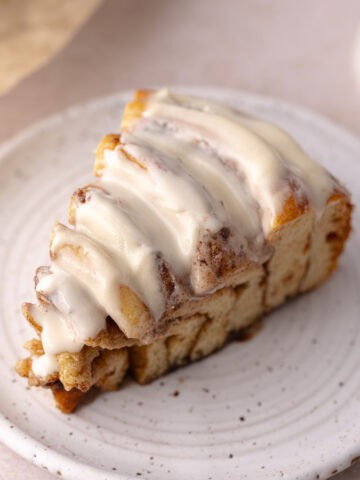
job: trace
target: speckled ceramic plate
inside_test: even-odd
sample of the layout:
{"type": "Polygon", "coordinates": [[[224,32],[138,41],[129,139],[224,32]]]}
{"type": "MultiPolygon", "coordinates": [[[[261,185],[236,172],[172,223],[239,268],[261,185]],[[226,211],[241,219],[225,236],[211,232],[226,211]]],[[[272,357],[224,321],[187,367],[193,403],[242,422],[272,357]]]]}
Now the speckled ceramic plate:
{"type": "MultiPolygon", "coordinates": [[[[331,280],[319,289],[291,302],[268,317],[261,332],[250,342],[233,344],[207,359],[171,374],[149,386],[141,387],[128,380],[122,391],[103,395],[71,417],[56,412],[49,391],[26,389],[25,381],[14,376],[13,365],[21,352],[21,345],[32,334],[20,315],[20,301],[33,299],[32,277],[35,267],[47,263],[47,248],[51,226],[55,219],[64,219],[69,196],[75,187],[89,181],[92,164],[92,152],[103,133],[117,131],[122,108],[129,95],[125,93],[109,97],[68,110],[29,129],[4,145],[0,151],[0,274],[1,278],[0,301],[0,439],[21,455],[54,473],[68,479],[129,479],[138,478],[162,480],[291,479],[324,479],[346,467],[360,455],[360,303],[359,232],[355,229],[337,272],[331,280]]],[[[216,98],[279,123],[292,133],[312,156],[320,160],[353,191],[355,204],[359,200],[360,182],[360,142],[352,135],[316,115],[276,100],[237,92],[211,89],[193,89],[194,93],[216,98]]],[[[355,228],[360,221],[355,211],[355,228]]]]}

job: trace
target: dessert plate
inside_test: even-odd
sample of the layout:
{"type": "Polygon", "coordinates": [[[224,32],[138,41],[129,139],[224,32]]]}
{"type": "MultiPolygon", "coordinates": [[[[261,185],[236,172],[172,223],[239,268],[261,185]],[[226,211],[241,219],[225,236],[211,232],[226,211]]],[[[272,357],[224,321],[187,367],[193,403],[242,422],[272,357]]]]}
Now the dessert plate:
{"type": "MultiPolygon", "coordinates": [[[[324,479],[347,467],[360,456],[360,286],[359,233],[355,228],[337,273],[322,287],[291,302],[268,316],[261,331],[249,342],[235,342],[206,360],[177,371],[144,388],[128,380],[122,391],[104,394],[71,416],[62,415],[54,407],[50,392],[29,389],[13,370],[16,359],[24,354],[21,348],[30,331],[20,317],[20,302],[33,299],[32,277],[36,266],[47,264],[47,246],[54,219],[65,220],[67,202],[74,188],[91,180],[92,153],[103,133],[117,131],[122,107],[131,95],[125,92],[72,108],[28,129],[2,146],[0,150],[0,215],[2,226],[0,234],[0,377],[0,440],[24,457],[65,479],[131,479],[138,478],[162,480],[269,479],[324,479]]],[[[181,90],[221,100],[278,123],[295,136],[312,156],[320,161],[345,183],[354,194],[354,204],[360,201],[360,141],[351,134],[317,115],[274,99],[228,90],[195,88],[181,90]]],[[[355,210],[354,226],[359,225],[359,214],[355,210]]]]}

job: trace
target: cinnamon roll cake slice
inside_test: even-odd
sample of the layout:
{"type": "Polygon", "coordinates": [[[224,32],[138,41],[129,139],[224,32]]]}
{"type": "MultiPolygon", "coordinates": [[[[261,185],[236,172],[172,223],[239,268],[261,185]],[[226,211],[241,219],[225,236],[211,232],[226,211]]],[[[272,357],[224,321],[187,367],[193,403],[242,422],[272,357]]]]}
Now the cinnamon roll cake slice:
{"type": "Polygon", "coordinates": [[[129,372],[138,383],[148,383],[170,370],[205,357],[223,346],[228,339],[289,298],[318,286],[333,272],[350,230],[351,204],[349,193],[330,173],[308,156],[292,138],[277,126],[215,102],[163,90],[138,92],[125,109],[119,134],[107,135],[97,147],[93,183],[78,189],[71,198],[69,209],[69,225],[55,224],[51,235],[49,267],[40,267],[35,274],[36,304],[23,304],[23,313],[35,330],[36,338],[24,345],[31,354],[16,365],[18,373],[27,378],[30,385],[51,387],[57,406],[64,412],[72,412],[91,389],[116,390],[129,372]]]}

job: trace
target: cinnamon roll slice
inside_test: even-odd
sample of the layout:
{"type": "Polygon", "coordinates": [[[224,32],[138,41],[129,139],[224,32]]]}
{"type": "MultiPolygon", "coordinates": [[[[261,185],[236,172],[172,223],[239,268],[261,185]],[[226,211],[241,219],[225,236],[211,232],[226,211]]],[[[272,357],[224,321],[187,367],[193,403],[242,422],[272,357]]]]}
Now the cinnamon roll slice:
{"type": "Polygon", "coordinates": [[[93,183],[78,189],[71,198],[69,209],[69,225],[54,224],[50,245],[50,266],[38,268],[35,278],[36,304],[24,303],[23,312],[38,337],[25,345],[31,356],[17,363],[17,372],[27,378],[30,385],[51,387],[57,407],[66,412],[72,412],[91,389],[112,390],[118,388],[128,372],[140,383],[148,383],[171,370],[209,355],[265,314],[290,298],[318,286],[334,271],[349,233],[352,207],[349,192],[327,171],[306,153],[290,136],[277,126],[238,111],[229,106],[164,90],[156,91],[136,91],[134,100],[126,106],[119,134],[107,135],[97,147],[93,183]]]}

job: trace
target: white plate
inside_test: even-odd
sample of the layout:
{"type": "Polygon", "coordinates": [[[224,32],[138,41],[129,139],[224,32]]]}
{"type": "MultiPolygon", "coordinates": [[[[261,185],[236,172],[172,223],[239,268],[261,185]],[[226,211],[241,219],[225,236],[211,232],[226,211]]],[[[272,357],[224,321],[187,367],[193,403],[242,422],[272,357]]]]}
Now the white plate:
{"type": "MultiPolygon", "coordinates": [[[[21,346],[32,334],[20,315],[20,301],[33,299],[32,275],[36,266],[47,264],[47,248],[51,226],[55,218],[64,219],[69,197],[74,188],[91,180],[92,152],[103,134],[117,130],[122,107],[129,96],[126,92],[77,107],[46,120],[21,134],[3,146],[0,152],[0,208],[1,226],[0,239],[1,315],[0,348],[0,440],[26,458],[67,479],[123,479],[141,478],[161,480],[251,479],[323,479],[347,467],[360,453],[360,373],[359,232],[354,231],[338,271],[323,287],[292,302],[271,315],[256,338],[246,343],[234,343],[206,360],[171,374],[149,386],[141,387],[129,380],[122,391],[103,395],[71,417],[56,412],[49,391],[25,388],[25,381],[16,377],[12,368],[19,355],[23,355],[21,346]]],[[[192,89],[196,93],[220,99],[281,124],[295,136],[312,156],[318,159],[347,184],[358,202],[360,179],[360,142],[349,133],[314,114],[276,100],[227,90],[192,89]]],[[[353,224],[358,225],[358,211],[353,224]]]]}

